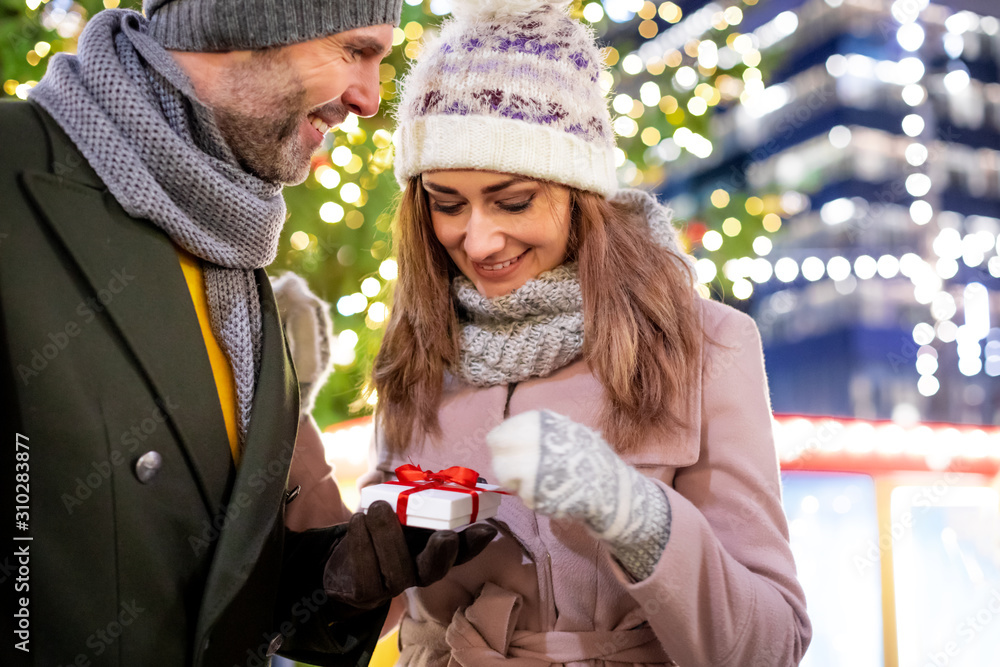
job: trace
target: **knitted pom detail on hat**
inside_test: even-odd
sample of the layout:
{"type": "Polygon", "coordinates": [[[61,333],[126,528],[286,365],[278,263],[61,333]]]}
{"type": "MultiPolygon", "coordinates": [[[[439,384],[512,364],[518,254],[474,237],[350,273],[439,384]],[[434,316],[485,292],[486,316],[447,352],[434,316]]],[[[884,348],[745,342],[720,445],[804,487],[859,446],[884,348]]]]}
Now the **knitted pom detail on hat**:
{"type": "Polygon", "coordinates": [[[570,5],[570,0],[452,0],[452,15],[460,19],[487,19],[499,16],[510,16],[534,12],[550,6],[563,10],[570,5]]]}

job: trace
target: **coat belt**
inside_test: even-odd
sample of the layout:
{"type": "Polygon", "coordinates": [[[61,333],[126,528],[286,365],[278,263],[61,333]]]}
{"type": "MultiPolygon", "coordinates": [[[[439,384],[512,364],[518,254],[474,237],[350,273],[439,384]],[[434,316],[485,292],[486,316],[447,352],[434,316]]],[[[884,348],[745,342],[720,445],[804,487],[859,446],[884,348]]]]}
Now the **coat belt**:
{"type": "Polygon", "coordinates": [[[488,582],[471,606],[456,611],[447,629],[432,621],[421,622],[405,616],[400,632],[403,644],[441,645],[441,631],[444,630],[444,645],[437,651],[415,651],[417,655],[448,653],[447,667],[489,667],[496,665],[506,667],[548,667],[555,665],[590,664],[594,662],[668,665],[672,663],[649,625],[623,630],[572,632],[557,631],[539,632],[514,630],[522,605],[521,596],[488,582]]]}

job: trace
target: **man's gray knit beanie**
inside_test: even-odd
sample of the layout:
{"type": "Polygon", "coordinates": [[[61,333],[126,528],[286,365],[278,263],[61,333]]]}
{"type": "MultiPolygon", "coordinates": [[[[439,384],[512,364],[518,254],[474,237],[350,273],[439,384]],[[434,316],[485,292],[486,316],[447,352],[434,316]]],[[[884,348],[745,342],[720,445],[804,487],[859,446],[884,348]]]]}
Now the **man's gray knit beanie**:
{"type": "Polygon", "coordinates": [[[144,0],[143,9],[149,21],[149,34],[167,49],[184,51],[215,52],[258,49],[302,42],[361,27],[384,24],[399,25],[402,0],[144,0]]]}

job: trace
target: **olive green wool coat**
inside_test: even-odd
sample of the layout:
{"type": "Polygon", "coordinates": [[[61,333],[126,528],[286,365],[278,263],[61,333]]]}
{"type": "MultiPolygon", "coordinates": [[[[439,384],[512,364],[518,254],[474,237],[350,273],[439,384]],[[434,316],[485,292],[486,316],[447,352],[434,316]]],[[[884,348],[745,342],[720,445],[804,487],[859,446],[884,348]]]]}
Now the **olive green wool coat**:
{"type": "Polygon", "coordinates": [[[130,667],[263,665],[270,649],[320,665],[366,665],[385,614],[384,608],[346,620],[330,618],[321,585],[323,563],[342,526],[295,534],[285,528],[286,481],[298,422],[297,386],[266,273],[257,270],[263,322],[262,362],[248,434],[239,469],[233,466],[214,378],[186,283],[171,241],[150,222],[133,219],[122,209],[65,134],[42,109],[29,102],[0,102],[0,406],[2,539],[0,546],[2,641],[0,664],[124,666],[130,667]]]}

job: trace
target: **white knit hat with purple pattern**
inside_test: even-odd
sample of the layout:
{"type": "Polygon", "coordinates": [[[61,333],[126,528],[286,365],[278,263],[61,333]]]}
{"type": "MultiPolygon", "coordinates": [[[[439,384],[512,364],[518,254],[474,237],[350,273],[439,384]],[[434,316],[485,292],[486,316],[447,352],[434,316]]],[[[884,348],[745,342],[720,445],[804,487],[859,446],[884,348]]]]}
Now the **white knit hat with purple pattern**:
{"type": "Polygon", "coordinates": [[[597,81],[604,66],[591,30],[565,13],[565,2],[541,2],[537,0],[453,0],[454,15],[441,26],[440,35],[426,46],[404,80],[397,115],[395,175],[402,188],[411,177],[435,169],[479,169],[522,175],[555,182],[611,197],[617,190],[614,156],[615,146],[606,97],[597,81]]]}

